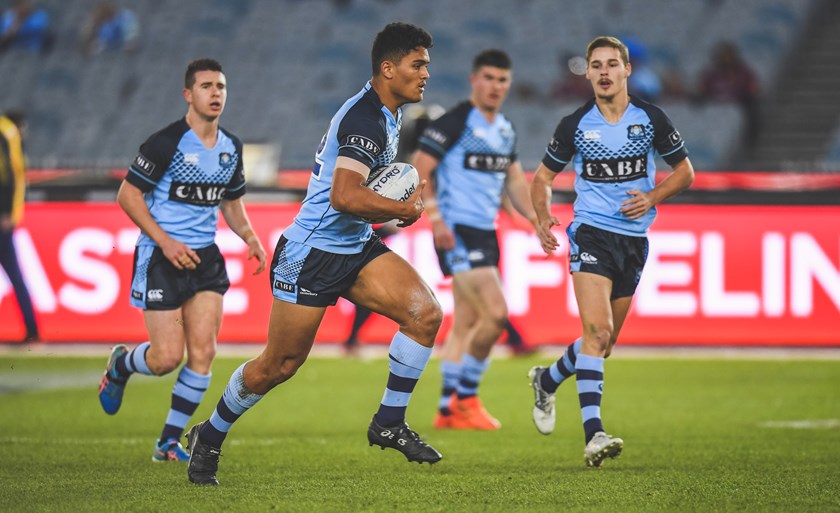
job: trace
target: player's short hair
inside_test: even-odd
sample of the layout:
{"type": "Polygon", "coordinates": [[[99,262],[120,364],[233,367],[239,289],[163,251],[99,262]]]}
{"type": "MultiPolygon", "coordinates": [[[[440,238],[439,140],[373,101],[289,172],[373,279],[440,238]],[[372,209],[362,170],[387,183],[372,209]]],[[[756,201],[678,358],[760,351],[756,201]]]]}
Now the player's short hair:
{"type": "Polygon", "coordinates": [[[433,47],[432,36],[422,28],[410,24],[396,22],[387,25],[382,31],[377,34],[372,47],[371,58],[373,76],[379,76],[381,63],[387,60],[396,63],[420,46],[427,49],[433,47]]]}
{"type": "Polygon", "coordinates": [[[603,47],[616,48],[619,52],[624,65],[629,64],[629,54],[627,46],[617,38],[610,36],[599,36],[591,41],[588,45],[586,51],[586,60],[588,64],[592,54],[595,49],[603,47]]]}
{"type": "Polygon", "coordinates": [[[23,130],[27,124],[27,118],[26,113],[22,110],[14,109],[10,109],[4,112],[0,112],[0,115],[2,115],[9,119],[19,130],[23,130]]]}
{"type": "Polygon", "coordinates": [[[506,70],[510,70],[512,67],[512,61],[509,55],[504,51],[497,49],[487,49],[476,55],[472,64],[472,71],[474,72],[483,66],[488,66],[506,70]]]}
{"type": "Polygon", "coordinates": [[[197,72],[204,71],[212,71],[223,72],[221,64],[216,60],[208,58],[203,58],[197,59],[189,63],[185,75],[184,85],[186,89],[191,89],[195,82],[195,76],[197,72]]]}

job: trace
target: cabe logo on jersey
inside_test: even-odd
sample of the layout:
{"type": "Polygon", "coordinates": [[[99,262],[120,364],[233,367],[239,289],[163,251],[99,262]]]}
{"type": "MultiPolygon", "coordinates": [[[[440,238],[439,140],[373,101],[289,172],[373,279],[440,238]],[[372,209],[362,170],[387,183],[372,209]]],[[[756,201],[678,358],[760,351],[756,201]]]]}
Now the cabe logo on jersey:
{"type": "Polygon", "coordinates": [[[226,190],[225,186],[219,184],[207,183],[186,183],[175,181],[170,185],[169,195],[169,199],[177,202],[190,204],[200,206],[213,206],[218,205],[223,198],[226,190]]]}
{"type": "Polygon", "coordinates": [[[633,181],[647,176],[647,155],[639,157],[630,157],[596,160],[583,159],[583,171],[581,176],[586,180],[594,182],[604,182],[609,183],[633,181]]]}
{"type": "Polygon", "coordinates": [[[505,171],[511,163],[510,156],[506,155],[471,153],[466,153],[464,159],[464,168],[473,170],[494,172],[505,171]]]}
{"type": "Polygon", "coordinates": [[[375,156],[380,153],[380,149],[378,145],[371,140],[363,136],[357,135],[349,135],[346,140],[346,144],[350,146],[355,146],[367,151],[375,156]]]}

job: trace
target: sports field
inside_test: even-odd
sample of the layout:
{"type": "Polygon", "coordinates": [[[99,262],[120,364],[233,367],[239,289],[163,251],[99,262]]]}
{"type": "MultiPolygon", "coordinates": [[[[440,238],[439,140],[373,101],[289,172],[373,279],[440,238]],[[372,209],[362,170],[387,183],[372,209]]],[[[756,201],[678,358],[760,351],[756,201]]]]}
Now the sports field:
{"type": "MultiPolygon", "coordinates": [[[[237,423],[224,448],[219,470],[220,488],[195,487],[187,481],[185,464],[151,462],[152,445],[165,418],[174,375],[159,379],[132,377],[122,410],[113,418],[101,412],[95,393],[108,348],[98,358],[0,355],[0,511],[167,511],[268,511],[499,512],[772,511],[840,511],[840,364],[839,360],[667,359],[622,357],[620,349],[608,362],[603,408],[606,430],[625,439],[625,452],[599,469],[584,468],[581,422],[572,381],[558,391],[558,427],[551,437],[537,434],[530,417],[532,395],[525,376],[531,365],[547,363],[548,358],[499,359],[492,364],[482,388],[485,404],[504,424],[499,432],[435,432],[431,428],[439,384],[438,362],[433,359],[410,404],[408,420],[445,458],[435,466],[408,464],[400,453],[368,447],[365,429],[380,400],[388,371],[384,360],[312,358],[290,382],[276,390],[237,423]]],[[[207,418],[234,368],[246,358],[217,359],[212,386],[195,419],[207,418]]]]}

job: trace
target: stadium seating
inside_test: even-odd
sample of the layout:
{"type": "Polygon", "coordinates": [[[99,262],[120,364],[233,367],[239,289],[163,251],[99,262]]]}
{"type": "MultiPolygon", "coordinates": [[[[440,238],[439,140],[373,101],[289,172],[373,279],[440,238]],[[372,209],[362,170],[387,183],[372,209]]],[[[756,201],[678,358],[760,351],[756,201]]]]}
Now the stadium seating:
{"type": "MultiPolygon", "coordinates": [[[[86,14],[83,9],[68,9],[63,0],[40,0],[52,17],[58,42],[51,54],[40,56],[13,51],[0,55],[0,76],[15,78],[4,82],[0,108],[17,107],[28,110],[31,126],[28,150],[33,167],[123,168],[146,136],[185,112],[180,93],[184,65],[193,58],[211,56],[221,61],[227,71],[230,95],[222,124],[248,141],[270,142],[282,146],[281,167],[309,168],[315,148],[337,106],[360,88],[370,74],[369,53],[373,35],[389,21],[408,21],[425,27],[436,37],[426,102],[449,107],[467,95],[470,57],[486,47],[505,48],[514,58],[515,81],[527,81],[544,93],[557,74],[557,56],[569,51],[580,52],[592,37],[603,33],[634,36],[649,45],[652,64],[657,70],[677,69],[691,85],[717,42],[724,39],[735,40],[758,72],[765,90],[771,90],[780,65],[815,0],[673,0],[665,10],[660,4],[643,0],[574,2],[486,0],[477,5],[471,2],[354,0],[341,7],[330,2],[293,0],[139,0],[123,3],[137,12],[141,25],[140,49],[133,53],[105,53],[86,58],[78,47],[78,35],[86,14]]],[[[688,142],[698,169],[719,169],[726,166],[743,121],[735,105],[694,107],[685,100],[668,101],[666,107],[688,142]]],[[[575,107],[511,98],[505,108],[520,131],[520,154],[526,169],[535,167],[560,117],[575,107]]]]}

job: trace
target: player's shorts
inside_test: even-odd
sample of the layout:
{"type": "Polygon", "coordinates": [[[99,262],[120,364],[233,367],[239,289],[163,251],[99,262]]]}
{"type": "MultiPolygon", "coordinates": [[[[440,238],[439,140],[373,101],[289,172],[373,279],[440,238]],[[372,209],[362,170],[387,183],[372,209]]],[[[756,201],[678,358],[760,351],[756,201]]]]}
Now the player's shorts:
{"type": "Polygon", "coordinates": [[[443,276],[448,276],[480,267],[498,266],[500,253],[496,230],[483,230],[455,223],[453,231],[456,246],[451,250],[438,250],[437,254],[443,276]]]}
{"type": "Polygon", "coordinates": [[[138,245],[135,250],[130,303],[134,306],[146,310],[175,310],[199,291],[212,291],[223,295],[228,289],[230,285],[226,270],[224,258],[216,244],[195,250],[201,261],[194,270],[178,270],[167,260],[159,246],[138,245]]]}
{"type": "Polygon", "coordinates": [[[359,253],[351,254],[338,254],[324,251],[281,237],[277,244],[271,264],[272,271],[269,275],[273,295],[276,299],[306,306],[321,307],[335,305],[339,297],[352,287],[356,280],[360,271],[372,260],[391,251],[374,233],[359,253]]]}
{"type": "Polygon", "coordinates": [[[566,231],[570,242],[570,272],[585,272],[597,274],[609,278],[613,283],[611,299],[615,299],[634,295],[648,255],[648,241],[646,237],[629,236],[608,231],[577,222],[569,225],[566,231]]]}

